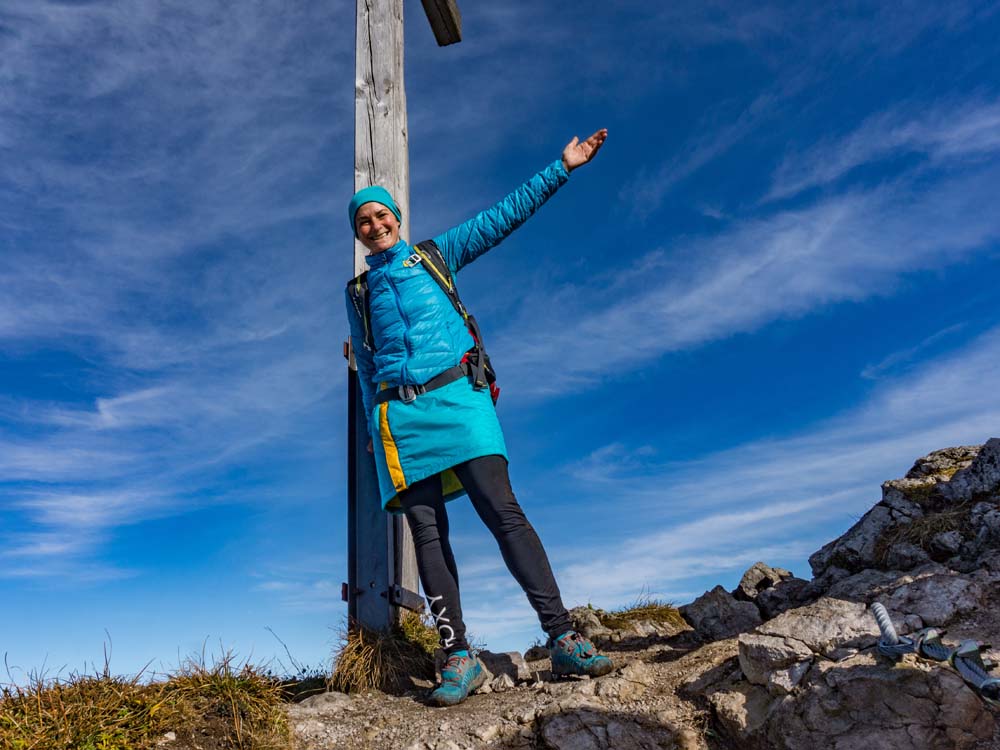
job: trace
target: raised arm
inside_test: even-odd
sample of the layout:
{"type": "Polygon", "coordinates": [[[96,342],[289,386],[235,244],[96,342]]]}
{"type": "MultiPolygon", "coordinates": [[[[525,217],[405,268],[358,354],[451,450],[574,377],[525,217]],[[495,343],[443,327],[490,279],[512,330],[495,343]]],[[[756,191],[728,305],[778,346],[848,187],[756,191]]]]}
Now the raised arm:
{"type": "Polygon", "coordinates": [[[499,243],[524,222],[562,185],[569,179],[569,172],[592,160],[606,139],[608,131],[601,129],[581,143],[576,137],[564,148],[562,157],[532,177],[493,206],[479,213],[471,219],[434,238],[453,273],[459,270],[499,243]]]}

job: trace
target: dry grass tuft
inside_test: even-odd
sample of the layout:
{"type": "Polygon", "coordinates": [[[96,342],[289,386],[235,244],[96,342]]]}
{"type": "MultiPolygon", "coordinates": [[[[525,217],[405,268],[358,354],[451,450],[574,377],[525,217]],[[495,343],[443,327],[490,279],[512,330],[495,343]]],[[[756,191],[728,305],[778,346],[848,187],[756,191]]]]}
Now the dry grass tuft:
{"type": "Polygon", "coordinates": [[[63,681],[49,681],[38,675],[32,675],[26,686],[6,686],[0,689],[0,750],[120,750],[150,747],[155,739],[167,731],[170,717],[169,707],[165,706],[161,686],[141,685],[137,678],[128,680],[105,673],[92,676],[73,674],[63,681]]]}
{"type": "Polygon", "coordinates": [[[407,612],[400,627],[384,632],[370,630],[359,625],[345,628],[341,636],[343,644],[336,656],[336,662],[331,681],[332,688],[348,694],[372,689],[390,693],[399,693],[413,686],[409,677],[431,679],[434,675],[433,653],[437,646],[437,633],[416,614],[407,612]]]}
{"type": "Polygon", "coordinates": [[[903,524],[899,524],[886,530],[876,542],[874,555],[880,566],[887,566],[889,554],[893,546],[903,543],[912,544],[931,554],[931,540],[939,533],[953,531],[961,531],[967,526],[971,507],[969,503],[964,503],[946,511],[930,514],[903,524]]]}
{"type": "Polygon", "coordinates": [[[112,676],[107,668],[95,675],[71,674],[68,678],[49,680],[34,674],[25,686],[12,685],[0,687],[0,750],[151,750],[167,731],[175,731],[180,739],[197,737],[204,748],[243,750],[282,750],[289,747],[289,736],[280,699],[280,684],[246,664],[237,665],[229,653],[212,666],[193,661],[163,682],[142,683],[142,674],[130,679],[112,676]]]}
{"type": "Polygon", "coordinates": [[[222,732],[232,747],[241,750],[278,750],[289,745],[289,737],[286,716],[282,706],[282,683],[249,663],[237,663],[232,653],[226,653],[213,664],[207,665],[203,658],[186,662],[164,685],[164,691],[168,700],[172,700],[179,713],[183,714],[185,728],[193,735],[205,728],[212,734],[222,732]]]}
{"type": "Polygon", "coordinates": [[[611,629],[622,629],[627,627],[630,623],[643,620],[658,622],[681,628],[687,628],[686,622],[673,604],[642,593],[630,606],[608,612],[598,611],[598,617],[602,625],[611,629]]]}

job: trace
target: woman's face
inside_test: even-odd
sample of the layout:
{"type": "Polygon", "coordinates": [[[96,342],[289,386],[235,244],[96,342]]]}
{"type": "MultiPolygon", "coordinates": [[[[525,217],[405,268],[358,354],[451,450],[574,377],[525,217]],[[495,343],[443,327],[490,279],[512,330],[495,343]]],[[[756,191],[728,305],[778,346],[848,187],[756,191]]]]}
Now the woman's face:
{"type": "Polygon", "coordinates": [[[355,225],[358,237],[371,254],[376,254],[392,248],[399,240],[400,223],[389,209],[380,203],[374,202],[363,203],[355,215],[355,225]]]}

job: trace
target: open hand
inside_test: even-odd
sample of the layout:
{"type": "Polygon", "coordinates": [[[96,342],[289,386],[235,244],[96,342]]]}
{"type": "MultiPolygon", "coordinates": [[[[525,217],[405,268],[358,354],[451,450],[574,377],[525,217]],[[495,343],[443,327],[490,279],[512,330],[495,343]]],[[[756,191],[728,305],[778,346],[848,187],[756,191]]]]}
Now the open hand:
{"type": "Polygon", "coordinates": [[[574,136],[572,140],[564,149],[562,155],[562,162],[568,172],[588,162],[593,158],[604,143],[607,137],[607,129],[603,128],[596,132],[584,141],[580,142],[578,138],[574,136]]]}

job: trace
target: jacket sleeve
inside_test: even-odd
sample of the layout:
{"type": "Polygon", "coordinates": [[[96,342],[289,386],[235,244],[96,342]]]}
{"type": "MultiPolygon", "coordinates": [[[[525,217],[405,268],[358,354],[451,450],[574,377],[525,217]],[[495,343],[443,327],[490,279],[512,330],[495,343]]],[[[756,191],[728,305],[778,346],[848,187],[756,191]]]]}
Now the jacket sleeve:
{"type": "Polygon", "coordinates": [[[480,212],[473,218],[434,238],[453,274],[499,243],[524,222],[562,185],[570,178],[560,158],[532,177],[492,207],[480,212]]]}
{"type": "Polygon", "coordinates": [[[364,347],[365,339],[361,321],[348,294],[345,292],[347,311],[352,347],[358,374],[368,434],[372,437],[372,426],[370,422],[375,388],[373,380],[375,369],[373,357],[373,353],[364,347]]]}

